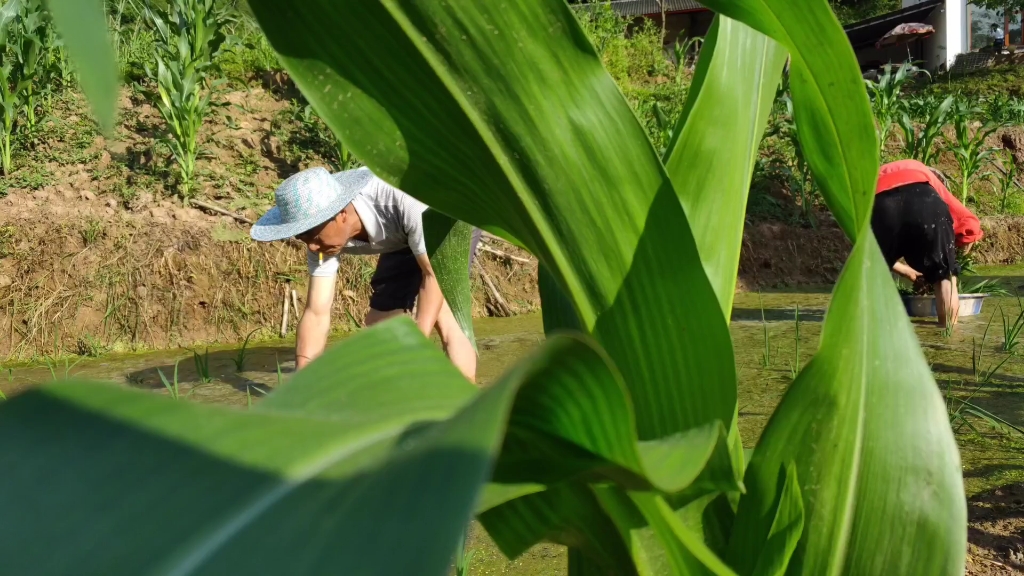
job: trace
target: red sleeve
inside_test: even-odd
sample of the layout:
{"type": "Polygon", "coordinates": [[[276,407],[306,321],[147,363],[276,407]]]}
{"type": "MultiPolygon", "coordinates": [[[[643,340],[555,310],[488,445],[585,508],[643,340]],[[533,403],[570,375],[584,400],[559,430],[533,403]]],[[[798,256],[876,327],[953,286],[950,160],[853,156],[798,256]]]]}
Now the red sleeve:
{"type": "Polygon", "coordinates": [[[979,219],[954,196],[948,190],[942,182],[929,171],[929,184],[933,186],[948,206],[952,217],[957,246],[961,247],[978,241],[983,237],[979,219]]]}

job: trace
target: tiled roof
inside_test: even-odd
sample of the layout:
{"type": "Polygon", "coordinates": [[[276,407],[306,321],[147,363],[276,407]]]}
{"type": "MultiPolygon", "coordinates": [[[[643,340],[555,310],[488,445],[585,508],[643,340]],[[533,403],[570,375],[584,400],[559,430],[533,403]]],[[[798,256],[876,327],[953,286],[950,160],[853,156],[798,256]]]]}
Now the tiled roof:
{"type": "MultiPolygon", "coordinates": [[[[601,4],[607,4],[617,13],[622,16],[633,16],[654,15],[662,13],[661,0],[612,0],[608,2],[594,2],[578,5],[584,9],[601,4]]],[[[707,9],[694,0],[663,0],[665,13],[701,10],[707,9]]]]}

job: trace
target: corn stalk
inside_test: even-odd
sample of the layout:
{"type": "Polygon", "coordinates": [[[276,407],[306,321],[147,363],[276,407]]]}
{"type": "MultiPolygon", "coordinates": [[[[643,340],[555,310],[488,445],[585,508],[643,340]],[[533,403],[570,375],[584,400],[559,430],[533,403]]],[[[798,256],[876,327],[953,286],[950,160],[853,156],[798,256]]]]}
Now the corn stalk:
{"type": "Polygon", "coordinates": [[[918,160],[925,164],[930,165],[936,154],[935,141],[941,134],[942,128],[948,124],[948,118],[954,99],[950,96],[932,110],[922,130],[919,130],[907,112],[902,113],[898,119],[898,124],[903,133],[905,152],[908,157],[918,160]]]}
{"type": "Polygon", "coordinates": [[[0,138],[0,167],[7,176],[13,169],[12,148],[14,138],[19,129],[22,113],[26,129],[33,129],[36,123],[35,106],[40,56],[45,38],[43,8],[40,0],[11,0],[0,9],[0,104],[3,114],[0,138]]]}
{"type": "Polygon", "coordinates": [[[972,133],[971,128],[972,118],[982,114],[981,110],[965,100],[960,100],[952,107],[951,112],[954,129],[954,139],[945,138],[950,152],[954,155],[960,170],[960,194],[961,202],[966,202],[970,188],[970,184],[983,168],[991,162],[990,158],[996,149],[986,147],[985,140],[1003,125],[989,122],[980,127],[972,133]]]}
{"type": "Polygon", "coordinates": [[[179,194],[186,205],[193,194],[196,165],[200,153],[199,132],[211,106],[212,94],[225,80],[217,78],[216,59],[231,46],[232,42],[225,32],[226,26],[234,20],[225,7],[219,5],[213,0],[173,0],[164,8],[158,8],[151,2],[146,3],[144,11],[146,21],[154,33],[156,49],[156,69],[146,65],[146,73],[158,90],[149,94],[167,125],[168,135],[161,141],[167,145],[178,167],[180,180],[179,194]]]}

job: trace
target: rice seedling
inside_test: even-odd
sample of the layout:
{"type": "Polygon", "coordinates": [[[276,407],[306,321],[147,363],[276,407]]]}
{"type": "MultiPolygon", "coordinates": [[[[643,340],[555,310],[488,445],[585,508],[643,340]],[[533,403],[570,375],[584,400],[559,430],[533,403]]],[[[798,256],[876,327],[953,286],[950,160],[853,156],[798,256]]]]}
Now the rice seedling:
{"type": "Polygon", "coordinates": [[[983,437],[981,433],[967,416],[972,416],[981,420],[994,430],[1008,435],[1014,433],[1024,435],[1024,430],[1017,426],[981,407],[972,401],[982,389],[985,384],[979,384],[972,389],[966,398],[959,398],[954,395],[951,376],[947,378],[945,397],[950,423],[955,433],[960,433],[961,429],[966,426],[978,437],[983,437]]]}
{"type": "Polygon", "coordinates": [[[180,400],[178,374],[178,366],[180,360],[174,362],[173,381],[169,381],[160,369],[157,369],[158,375],[162,383],[167,390],[172,399],[176,400],[180,400]]]}
{"type": "Polygon", "coordinates": [[[1016,318],[1011,324],[1010,319],[1000,307],[999,309],[1001,316],[1004,336],[1002,350],[1008,352],[1013,353],[1019,344],[1019,336],[1022,329],[1024,329],[1024,310],[1023,308],[1016,318]]]}
{"type": "Polygon", "coordinates": [[[996,167],[996,171],[988,173],[989,180],[1000,199],[1000,204],[999,213],[1005,214],[1007,207],[1007,203],[1011,190],[1020,187],[1016,180],[1018,169],[1011,153],[1007,152],[1000,155],[1000,160],[992,163],[996,167]]]}
{"type": "Polygon", "coordinates": [[[937,152],[934,141],[941,135],[943,129],[948,123],[948,117],[954,101],[952,95],[944,100],[930,112],[923,128],[919,130],[909,114],[905,112],[897,117],[897,123],[903,133],[904,150],[907,157],[918,160],[928,165],[932,164],[937,152]]]}
{"type": "Polygon", "coordinates": [[[209,350],[208,347],[203,355],[198,354],[198,352],[193,350],[193,359],[198,378],[202,384],[208,384],[212,382],[213,378],[210,369],[209,350]]]}
{"type": "Polygon", "coordinates": [[[249,333],[245,339],[241,348],[232,360],[237,372],[243,372],[245,368],[245,363],[248,356],[248,345],[252,336],[262,329],[258,328],[249,333]]]}
{"type": "Polygon", "coordinates": [[[961,99],[956,101],[950,112],[951,117],[954,128],[954,139],[946,139],[949,151],[953,154],[960,170],[960,196],[961,202],[966,203],[971,183],[986,165],[991,162],[991,157],[995,149],[987,146],[985,140],[1003,125],[987,122],[972,133],[971,128],[973,118],[981,114],[981,109],[966,100],[961,99]]]}
{"type": "Polygon", "coordinates": [[[798,304],[796,307],[794,318],[795,324],[794,347],[794,355],[790,365],[791,377],[794,381],[799,374],[802,367],[801,365],[800,346],[800,309],[798,304]]]}
{"type": "Polygon", "coordinates": [[[466,543],[469,534],[465,532],[459,540],[455,555],[455,576],[469,576],[471,563],[476,551],[474,550],[467,550],[466,543]]]}
{"type": "Polygon", "coordinates": [[[764,307],[762,297],[760,293],[758,294],[762,320],[763,340],[763,347],[761,361],[762,368],[768,368],[772,363],[771,336],[769,328],[765,318],[764,307]]]}
{"type": "Polygon", "coordinates": [[[987,278],[980,280],[970,280],[963,282],[959,291],[962,294],[985,294],[990,296],[1003,297],[1009,297],[1014,295],[1002,285],[999,278],[987,278]]]}
{"type": "MultiPolygon", "coordinates": [[[[53,381],[59,380],[57,373],[57,368],[59,368],[59,359],[57,358],[47,356],[43,359],[51,375],[53,381]]],[[[69,357],[65,356],[63,359],[64,368],[63,379],[67,380],[70,376],[70,370],[72,369],[84,359],[82,358],[78,358],[73,362],[70,361],[69,357]]]]}
{"type": "Polygon", "coordinates": [[[884,148],[891,132],[892,127],[899,115],[907,111],[907,101],[903,94],[903,86],[914,77],[924,75],[930,78],[930,74],[925,70],[914,65],[910,60],[898,66],[894,73],[892,63],[886,64],[883,68],[883,72],[877,81],[865,80],[872,106],[877,126],[876,127],[881,147],[884,148]]]}
{"type": "Polygon", "coordinates": [[[990,366],[986,368],[983,364],[988,333],[996,312],[993,311],[984,330],[981,342],[979,347],[976,338],[972,338],[972,369],[974,377],[974,382],[981,385],[990,383],[993,377],[998,371],[1013,355],[1007,355],[997,364],[994,367],[990,366]]]}
{"type": "Polygon", "coordinates": [[[155,37],[156,69],[147,63],[146,74],[157,87],[157,91],[148,93],[168,126],[168,136],[162,140],[169,149],[179,169],[179,193],[184,204],[191,198],[197,161],[199,156],[199,132],[211,107],[212,92],[224,83],[224,79],[216,78],[215,60],[228,49],[231,43],[224,31],[233,18],[225,5],[214,0],[172,0],[163,5],[147,1],[144,10],[145,18],[155,37]]]}
{"type": "Polygon", "coordinates": [[[264,396],[268,393],[254,384],[247,384],[246,387],[247,404],[247,408],[252,408],[252,397],[251,390],[255,390],[264,396]]]}
{"type": "MultiPolygon", "coordinates": [[[[13,383],[13,369],[8,367],[7,372],[7,380],[9,385],[13,383]]],[[[8,399],[1,388],[0,391],[0,401],[4,401],[8,399]]]]}

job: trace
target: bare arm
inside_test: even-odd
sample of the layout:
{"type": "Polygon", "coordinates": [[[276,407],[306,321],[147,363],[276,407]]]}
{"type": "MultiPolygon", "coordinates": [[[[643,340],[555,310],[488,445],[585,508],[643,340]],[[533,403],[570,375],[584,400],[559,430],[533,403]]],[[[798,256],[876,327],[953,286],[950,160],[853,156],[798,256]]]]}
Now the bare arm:
{"type": "Polygon", "coordinates": [[[436,323],[444,301],[443,295],[427,255],[423,254],[415,256],[421,269],[423,278],[418,296],[416,322],[421,331],[425,336],[429,337],[436,323]]]}
{"type": "Polygon", "coordinates": [[[901,262],[897,262],[893,267],[893,271],[896,273],[912,282],[916,282],[921,275],[920,273],[909,266],[901,262]]]}
{"type": "Polygon", "coordinates": [[[312,276],[310,280],[306,307],[298,326],[296,348],[296,369],[300,370],[322,353],[325,347],[330,326],[330,319],[335,289],[336,276],[324,277],[312,276]]]}

